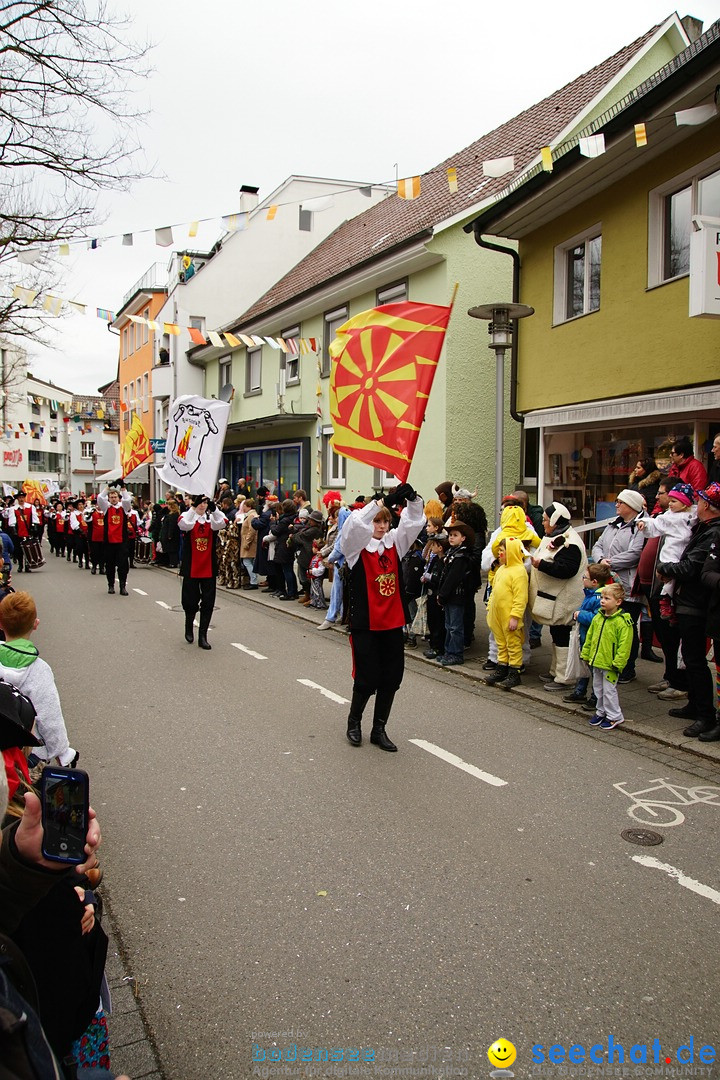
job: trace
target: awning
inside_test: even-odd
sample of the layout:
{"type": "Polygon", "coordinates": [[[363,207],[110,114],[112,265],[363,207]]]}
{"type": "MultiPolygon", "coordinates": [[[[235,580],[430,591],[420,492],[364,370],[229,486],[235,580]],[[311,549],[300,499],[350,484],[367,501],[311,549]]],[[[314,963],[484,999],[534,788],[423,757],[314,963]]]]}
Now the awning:
{"type": "Polygon", "coordinates": [[[622,420],[636,424],[644,420],[657,420],[688,413],[698,417],[708,412],[720,409],[720,385],[686,388],[615,399],[604,399],[596,402],[582,403],[530,411],[524,414],[523,420],[525,429],[568,427],[575,428],[602,424],[616,424],[622,420]]]}

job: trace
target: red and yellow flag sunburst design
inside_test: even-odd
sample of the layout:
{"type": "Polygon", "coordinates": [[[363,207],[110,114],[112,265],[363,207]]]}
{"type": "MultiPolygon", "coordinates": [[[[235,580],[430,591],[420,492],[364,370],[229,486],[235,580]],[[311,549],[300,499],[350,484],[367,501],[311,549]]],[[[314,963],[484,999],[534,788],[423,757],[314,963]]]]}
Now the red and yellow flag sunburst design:
{"type": "Polygon", "coordinates": [[[403,483],[407,479],[452,308],[438,305],[403,302],[383,306],[358,314],[340,327],[329,349],[332,360],[330,387],[330,411],[334,427],[333,448],[339,454],[394,474],[403,483]]]}
{"type": "Polygon", "coordinates": [[[121,464],[123,476],[127,476],[138,466],[153,454],[147,434],[139,418],[134,416],[131,426],[125,438],[121,451],[121,464]]]}

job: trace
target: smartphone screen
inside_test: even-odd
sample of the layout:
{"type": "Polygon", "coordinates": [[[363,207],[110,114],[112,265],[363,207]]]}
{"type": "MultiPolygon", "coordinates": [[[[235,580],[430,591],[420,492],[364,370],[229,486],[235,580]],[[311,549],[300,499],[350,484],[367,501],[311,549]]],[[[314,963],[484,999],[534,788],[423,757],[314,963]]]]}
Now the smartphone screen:
{"type": "Polygon", "coordinates": [[[49,859],[72,863],[83,863],[86,857],[84,850],[88,825],[89,791],[89,777],[83,770],[47,767],[43,770],[41,786],[42,820],[44,834],[42,854],[49,859]]]}

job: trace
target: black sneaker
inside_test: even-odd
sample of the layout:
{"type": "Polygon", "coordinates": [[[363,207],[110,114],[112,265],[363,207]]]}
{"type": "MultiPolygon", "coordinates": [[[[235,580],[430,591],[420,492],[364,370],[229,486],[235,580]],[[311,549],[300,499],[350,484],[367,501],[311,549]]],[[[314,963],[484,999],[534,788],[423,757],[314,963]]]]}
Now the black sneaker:
{"type": "Polygon", "coordinates": [[[109,585],[108,588],[108,594],[113,594],[115,593],[115,589],[114,585],[109,585]]]}
{"type": "Polygon", "coordinates": [[[497,663],[488,659],[482,666],[481,670],[483,671],[494,672],[497,667],[497,663]]]}
{"type": "Polygon", "coordinates": [[[636,680],[637,676],[635,671],[628,672],[624,671],[619,675],[618,682],[620,684],[626,684],[636,680]]]}

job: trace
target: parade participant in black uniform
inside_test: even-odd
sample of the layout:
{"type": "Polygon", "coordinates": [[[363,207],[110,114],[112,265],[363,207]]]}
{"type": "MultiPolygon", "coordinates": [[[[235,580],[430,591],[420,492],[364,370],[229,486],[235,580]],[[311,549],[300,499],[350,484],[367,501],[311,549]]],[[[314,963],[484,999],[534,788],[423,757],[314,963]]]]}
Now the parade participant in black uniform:
{"type": "Polygon", "coordinates": [[[120,595],[127,596],[126,582],[128,571],[127,543],[128,539],[128,516],[131,509],[131,498],[122,481],[120,492],[116,489],[106,489],[98,494],[98,506],[104,515],[104,541],[105,569],[109,594],[115,594],[115,581],[116,567],[120,586],[120,595]]]}
{"type": "Polygon", "coordinates": [[[193,628],[195,615],[200,611],[198,642],[200,648],[206,650],[212,649],[206,638],[215,601],[218,568],[217,547],[218,533],[227,526],[227,518],[206,495],[194,496],[194,505],[180,516],[178,523],[179,528],[185,535],[182,551],[180,574],[183,579],[181,601],[185,614],[185,639],[189,644],[194,642],[193,628]]]}
{"type": "Polygon", "coordinates": [[[70,527],[73,539],[74,553],[74,561],[77,560],[80,569],[90,569],[90,564],[88,538],[88,523],[86,517],[86,506],[84,498],[77,498],[74,509],[70,515],[70,527]]]}
{"type": "Polygon", "coordinates": [[[354,684],[346,737],[354,747],[362,743],[361,724],[363,711],[370,697],[375,694],[374,714],[370,742],[386,751],[397,751],[385,730],[394,698],[404,675],[404,650],[403,629],[410,618],[405,600],[400,562],[425,525],[423,503],[409,484],[402,484],[382,501],[372,501],[349,516],[341,532],[341,548],[349,569],[349,615],[353,663],[354,684]],[[407,500],[397,528],[390,528],[392,510],[400,507],[407,500]]]}
{"type": "Polygon", "coordinates": [[[104,530],[105,520],[104,515],[99,508],[93,506],[89,521],[89,545],[91,565],[91,574],[95,576],[96,572],[104,573],[105,568],[104,561],[105,556],[104,551],[104,530]]]}
{"type": "Polygon", "coordinates": [[[30,567],[24,565],[24,559],[23,542],[34,537],[37,533],[40,524],[36,509],[33,505],[26,502],[26,496],[24,491],[20,490],[16,497],[16,503],[9,508],[7,522],[10,535],[15,545],[15,551],[17,562],[18,572],[31,572],[30,567]]]}

